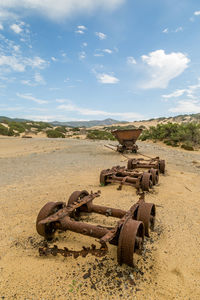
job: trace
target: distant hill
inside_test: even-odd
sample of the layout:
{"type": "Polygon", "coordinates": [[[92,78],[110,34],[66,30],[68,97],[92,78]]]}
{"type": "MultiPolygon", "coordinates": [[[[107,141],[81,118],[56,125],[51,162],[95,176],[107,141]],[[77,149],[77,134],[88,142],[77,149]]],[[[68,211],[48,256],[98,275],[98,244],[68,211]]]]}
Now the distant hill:
{"type": "Polygon", "coordinates": [[[12,122],[10,121],[19,122],[28,122],[31,120],[16,118],[11,118],[3,116],[0,116],[0,123],[1,123],[5,120],[9,121],[12,122]]]}
{"type": "Polygon", "coordinates": [[[60,122],[56,121],[49,123],[55,126],[61,126],[78,127],[85,127],[87,128],[97,126],[104,126],[116,124],[121,123],[125,124],[129,122],[126,121],[122,121],[116,120],[109,118],[104,120],[100,120],[82,121],[78,121],[60,122]]]}

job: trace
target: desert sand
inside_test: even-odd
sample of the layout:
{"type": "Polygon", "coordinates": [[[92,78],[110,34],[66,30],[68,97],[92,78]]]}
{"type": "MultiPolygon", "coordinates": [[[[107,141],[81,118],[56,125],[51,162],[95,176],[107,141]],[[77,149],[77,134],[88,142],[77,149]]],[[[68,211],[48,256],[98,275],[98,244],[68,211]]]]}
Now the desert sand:
{"type": "MultiPolygon", "coordinates": [[[[155,202],[157,211],[155,231],[151,233],[150,238],[146,238],[143,255],[135,257],[135,267],[119,266],[117,262],[117,250],[116,246],[108,245],[109,251],[105,257],[98,258],[89,254],[86,258],[79,257],[76,259],[68,257],[56,256],[39,257],[38,249],[44,239],[36,233],[35,222],[38,212],[47,201],[67,201],[71,193],[76,190],[101,191],[101,197],[95,199],[95,203],[128,210],[138,198],[134,188],[125,185],[121,191],[117,191],[117,185],[111,185],[104,187],[99,187],[99,174],[102,169],[111,167],[115,165],[126,165],[126,160],[123,156],[104,147],[105,141],[98,142],[83,140],[61,139],[36,139],[0,138],[0,163],[1,167],[0,180],[0,216],[1,220],[0,233],[0,298],[5,299],[177,299],[200,299],[200,237],[199,233],[200,219],[199,215],[200,201],[199,196],[200,152],[188,152],[152,143],[138,142],[140,153],[154,157],[158,155],[166,161],[167,170],[165,175],[160,175],[160,182],[151,192],[146,194],[146,202],[155,202]]],[[[89,246],[93,243],[100,247],[97,240],[71,232],[58,234],[52,243],[62,247],[66,246],[70,249],[80,250],[82,246],[89,246]]],[[[115,225],[116,219],[92,214],[88,216],[83,216],[83,221],[110,226],[115,225]]],[[[135,154],[129,154],[130,158],[135,154]]]]}

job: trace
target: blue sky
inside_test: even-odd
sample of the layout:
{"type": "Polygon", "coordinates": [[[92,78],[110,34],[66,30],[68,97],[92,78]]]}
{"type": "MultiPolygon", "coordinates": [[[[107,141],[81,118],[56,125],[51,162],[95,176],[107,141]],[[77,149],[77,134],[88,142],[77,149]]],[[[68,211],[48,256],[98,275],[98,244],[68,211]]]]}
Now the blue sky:
{"type": "Polygon", "coordinates": [[[157,117],[200,112],[200,2],[196,0],[96,0],[48,0],[44,1],[36,0],[0,0],[0,115],[37,120],[50,121],[89,120],[111,118],[128,121],[146,119],[157,117]]]}

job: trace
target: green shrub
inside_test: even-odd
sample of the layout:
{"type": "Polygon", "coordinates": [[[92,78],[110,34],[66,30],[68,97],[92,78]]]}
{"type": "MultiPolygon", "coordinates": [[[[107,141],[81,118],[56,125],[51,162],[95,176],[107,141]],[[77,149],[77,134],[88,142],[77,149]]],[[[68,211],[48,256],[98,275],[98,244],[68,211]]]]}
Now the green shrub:
{"type": "Polygon", "coordinates": [[[170,122],[166,124],[159,124],[155,127],[156,126],[152,126],[148,129],[143,131],[139,139],[143,141],[147,140],[147,139],[163,141],[164,142],[168,145],[175,146],[177,146],[181,144],[185,144],[190,143],[192,147],[193,146],[196,145],[200,145],[200,124],[193,122],[184,123],[180,124],[176,123],[170,123],[170,122]]]}
{"type": "Polygon", "coordinates": [[[64,126],[60,126],[54,129],[59,132],[60,132],[65,134],[67,131],[65,127],[64,126]]]}
{"type": "Polygon", "coordinates": [[[4,135],[7,136],[8,134],[8,128],[4,126],[1,124],[0,125],[0,135],[4,135]]]}
{"type": "Polygon", "coordinates": [[[192,145],[188,143],[184,144],[182,144],[181,147],[182,148],[186,150],[193,151],[194,151],[194,149],[192,145]]]}
{"type": "Polygon", "coordinates": [[[90,130],[89,132],[88,130],[87,137],[89,139],[105,140],[115,140],[115,138],[112,134],[112,133],[104,131],[96,130],[90,130]]]}
{"type": "Polygon", "coordinates": [[[70,130],[74,132],[76,131],[80,131],[80,129],[81,128],[75,127],[70,130]]]}
{"type": "Polygon", "coordinates": [[[47,130],[46,133],[48,138],[65,138],[65,135],[61,132],[54,130],[47,130]]]}

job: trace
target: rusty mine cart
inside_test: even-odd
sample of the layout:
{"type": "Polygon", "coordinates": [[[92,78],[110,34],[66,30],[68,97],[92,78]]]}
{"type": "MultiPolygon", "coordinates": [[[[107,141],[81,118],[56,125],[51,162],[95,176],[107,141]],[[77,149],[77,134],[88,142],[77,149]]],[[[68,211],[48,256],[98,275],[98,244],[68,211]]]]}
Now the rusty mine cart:
{"type": "Polygon", "coordinates": [[[122,153],[125,151],[130,151],[134,153],[137,153],[138,147],[135,143],[138,138],[142,132],[142,129],[126,129],[122,130],[118,130],[112,131],[112,133],[119,142],[121,144],[117,145],[117,151],[121,153],[122,153]]]}

